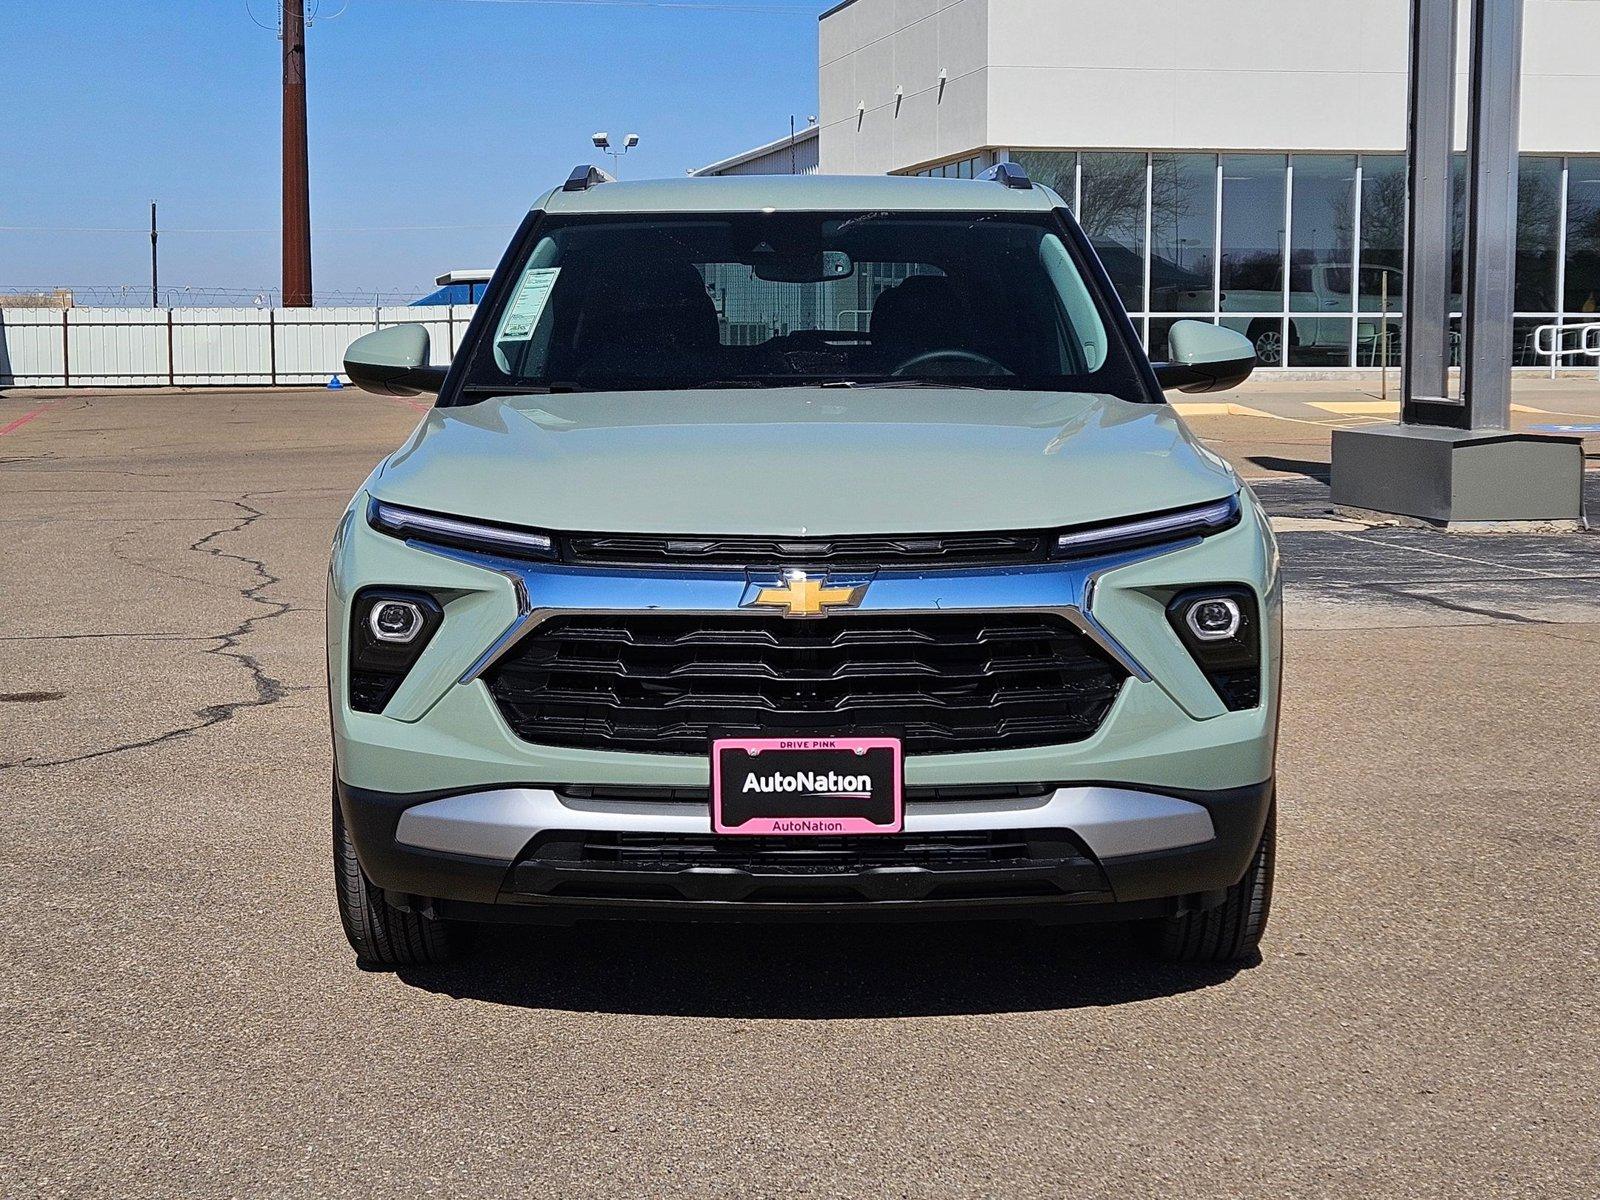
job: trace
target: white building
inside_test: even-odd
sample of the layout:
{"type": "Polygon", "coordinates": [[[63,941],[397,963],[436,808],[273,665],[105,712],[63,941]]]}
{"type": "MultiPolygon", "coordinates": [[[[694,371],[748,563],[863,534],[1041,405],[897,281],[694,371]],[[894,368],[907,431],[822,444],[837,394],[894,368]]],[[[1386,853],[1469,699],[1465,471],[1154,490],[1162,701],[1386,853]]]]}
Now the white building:
{"type": "MultiPolygon", "coordinates": [[[[1018,162],[1073,205],[1157,355],[1173,319],[1205,315],[1249,333],[1265,361],[1297,366],[1376,365],[1384,311],[1399,308],[1402,258],[1409,0],[846,0],[821,16],[819,34],[820,172],[974,175],[1001,158],[1018,162]]],[[[1526,0],[1517,304],[1519,356],[1532,363],[1531,330],[1542,322],[1600,320],[1600,0],[1526,0]]],[[[1458,130],[1466,130],[1464,80],[1458,95],[1458,130]]],[[[1467,62],[1464,0],[1460,62],[1467,62]]]]}
{"type": "Polygon", "coordinates": [[[817,171],[819,160],[819,132],[816,124],[810,124],[773,141],[688,172],[693,176],[798,174],[810,174],[817,171]]]}

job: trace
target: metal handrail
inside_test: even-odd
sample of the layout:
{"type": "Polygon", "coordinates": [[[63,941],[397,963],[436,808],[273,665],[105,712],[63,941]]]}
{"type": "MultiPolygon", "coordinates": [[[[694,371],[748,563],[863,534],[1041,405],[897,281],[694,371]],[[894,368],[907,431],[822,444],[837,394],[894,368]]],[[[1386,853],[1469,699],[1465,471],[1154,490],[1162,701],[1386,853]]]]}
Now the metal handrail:
{"type": "Polygon", "coordinates": [[[1596,360],[1597,378],[1600,378],[1600,322],[1577,325],[1545,324],[1534,329],[1534,351],[1536,355],[1548,358],[1550,362],[1550,378],[1555,380],[1560,362],[1563,358],[1589,357],[1596,360]],[[1577,335],[1577,343],[1570,346],[1566,344],[1569,335],[1577,335]]]}

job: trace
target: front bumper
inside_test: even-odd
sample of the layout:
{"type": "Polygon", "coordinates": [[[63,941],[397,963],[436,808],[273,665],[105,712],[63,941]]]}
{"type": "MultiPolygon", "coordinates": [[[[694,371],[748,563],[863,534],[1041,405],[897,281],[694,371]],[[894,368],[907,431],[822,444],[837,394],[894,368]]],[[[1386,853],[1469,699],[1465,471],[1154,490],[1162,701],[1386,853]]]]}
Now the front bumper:
{"type": "Polygon", "coordinates": [[[786,863],[783,854],[739,853],[747,839],[716,839],[734,857],[695,861],[711,840],[709,812],[703,801],[590,800],[532,786],[449,793],[387,794],[339,785],[339,803],[365,871],[396,903],[448,918],[560,922],[589,917],[662,916],[799,919],[857,917],[1019,916],[1064,921],[1158,915],[1208,906],[1242,876],[1259,840],[1273,794],[1271,782],[1227,791],[1166,793],[1106,785],[1063,786],[1038,796],[1009,799],[907,802],[906,861],[875,852],[885,841],[869,836],[837,840],[823,865],[786,863]],[[1027,851],[988,859],[962,836],[968,833],[1027,851]],[[650,852],[606,853],[620,837],[644,841],[650,852]],[[954,845],[958,852],[946,861],[914,853],[954,845]]]}

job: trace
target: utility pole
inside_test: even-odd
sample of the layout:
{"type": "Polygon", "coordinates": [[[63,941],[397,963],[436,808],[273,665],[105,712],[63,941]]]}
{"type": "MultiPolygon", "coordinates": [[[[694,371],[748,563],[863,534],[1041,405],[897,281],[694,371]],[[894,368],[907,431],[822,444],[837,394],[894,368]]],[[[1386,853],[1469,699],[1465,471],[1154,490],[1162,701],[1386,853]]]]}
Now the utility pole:
{"type": "Polygon", "coordinates": [[[152,308],[159,307],[158,288],[158,268],[157,245],[158,236],[157,225],[157,202],[153,199],[150,204],[150,235],[151,257],[151,297],[150,304],[152,308]]]}
{"type": "Polygon", "coordinates": [[[282,111],[282,302],[285,307],[308,307],[313,301],[310,237],[309,182],[306,99],[304,0],[281,0],[281,28],[283,76],[282,111]]]}

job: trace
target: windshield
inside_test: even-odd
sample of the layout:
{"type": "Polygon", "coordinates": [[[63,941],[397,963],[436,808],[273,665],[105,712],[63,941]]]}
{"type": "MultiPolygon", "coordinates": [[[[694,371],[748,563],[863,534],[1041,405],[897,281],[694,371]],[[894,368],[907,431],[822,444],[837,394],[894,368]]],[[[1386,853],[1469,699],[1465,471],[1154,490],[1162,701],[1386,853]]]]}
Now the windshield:
{"type": "Polygon", "coordinates": [[[750,213],[730,214],[545,218],[534,233],[481,337],[463,379],[467,396],[520,389],[569,391],[735,387],[911,385],[1084,390],[1149,399],[1051,215],[750,213]]]}

